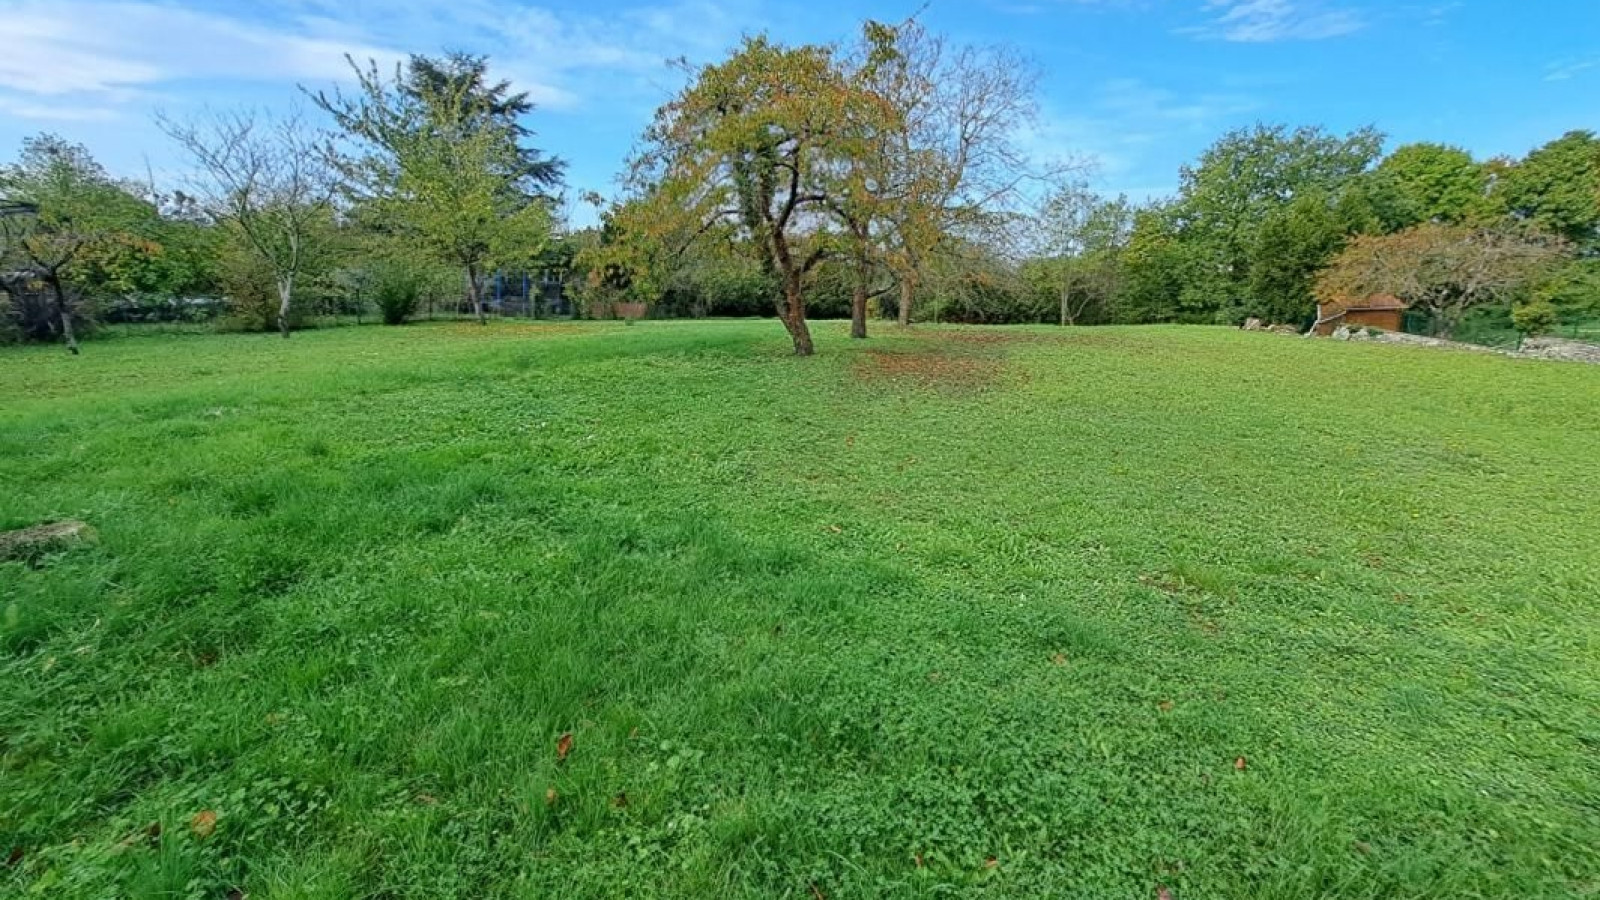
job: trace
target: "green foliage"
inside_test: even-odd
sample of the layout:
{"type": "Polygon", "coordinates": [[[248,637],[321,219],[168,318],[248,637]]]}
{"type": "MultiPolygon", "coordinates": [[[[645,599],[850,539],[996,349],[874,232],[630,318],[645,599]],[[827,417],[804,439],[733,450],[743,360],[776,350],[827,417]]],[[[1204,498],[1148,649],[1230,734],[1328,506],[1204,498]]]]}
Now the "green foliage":
{"type": "Polygon", "coordinates": [[[419,268],[401,263],[387,263],[376,266],[371,273],[371,295],[386,325],[403,325],[417,310],[422,300],[427,274],[419,268]]]}
{"type": "Polygon", "coordinates": [[[326,309],[343,291],[332,280],[348,247],[349,237],[333,219],[332,210],[324,208],[320,214],[297,225],[308,249],[315,246],[315,252],[305,252],[296,263],[287,308],[283,307],[281,261],[275,262],[252,242],[235,223],[223,226],[214,264],[216,281],[229,310],[218,325],[224,331],[266,331],[304,328],[318,312],[326,309]]]}
{"type": "Polygon", "coordinates": [[[1226,134],[1203,153],[1196,165],[1181,168],[1182,186],[1173,212],[1185,231],[1186,239],[1199,243],[1232,280],[1243,281],[1252,265],[1250,252],[1258,227],[1266,215],[1309,191],[1333,196],[1353,178],[1364,172],[1380,155],[1382,136],[1368,127],[1340,137],[1318,128],[1305,127],[1292,130],[1280,125],[1259,125],[1226,134]]]}
{"type": "Polygon", "coordinates": [[[1124,314],[1129,321],[1236,322],[1249,315],[1296,321],[1310,313],[1308,285],[1315,271],[1337,251],[1344,235],[1368,215],[1361,207],[1360,177],[1379,155],[1382,136],[1367,128],[1340,137],[1319,129],[1260,125],[1227,134],[1210,147],[1195,165],[1183,167],[1180,194],[1169,204],[1138,215],[1129,249],[1124,314]]]}
{"type": "Polygon", "coordinates": [[[1124,258],[1135,223],[1135,210],[1124,195],[1109,200],[1093,193],[1082,183],[1069,185],[1047,197],[1034,222],[1042,236],[1038,255],[1023,262],[1019,274],[1027,286],[1035,316],[1012,321],[1041,321],[1053,318],[1060,324],[1101,324],[1114,321],[1124,278],[1124,258]]]}
{"type": "Polygon", "coordinates": [[[1547,333],[1555,328],[1559,321],[1559,314],[1556,306],[1548,300],[1537,299],[1517,305],[1512,309],[1511,316],[1515,328],[1521,333],[1527,335],[1535,335],[1547,333]]]}
{"type": "Polygon", "coordinates": [[[1326,194],[1310,191],[1299,195],[1287,204],[1271,211],[1260,226],[1251,256],[1247,313],[1269,322],[1299,324],[1313,315],[1316,306],[1312,291],[1315,276],[1343,247],[1352,226],[1326,194]]]}
{"type": "Polygon", "coordinates": [[[1214,328],[921,328],[853,346],[842,323],[817,328],[822,354],[792,365],[769,323],[506,324],[491,330],[451,323],[306,332],[287,343],[240,335],[110,341],[77,361],[38,347],[0,352],[0,529],[72,513],[100,529],[99,545],[0,569],[0,853],[0,895],[26,897],[689,897],[1138,897],[1321,898],[1582,896],[1600,869],[1596,724],[1600,509],[1585,501],[1600,433],[1600,369],[1480,355],[1278,339],[1214,328]]]}
{"type": "Polygon", "coordinates": [[[1581,248],[1600,247],[1600,138],[1590,131],[1573,131],[1539,148],[1501,173],[1496,193],[1512,215],[1565,238],[1581,248]]]}
{"type": "Polygon", "coordinates": [[[182,122],[159,116],[160,127],[191,156],[198,169],[195,180],[199,193],[193,200],[210,222],[225,228],[233,245],[256,257],[278,296],[277,327],[284,338],[290,337],[293,298],[304,291],[304,279],[329,264],[337,231],[329,226],[334,218],[332,172],[313,132],[296,111],[278,119],[236,109],[182,122]]]}
{"type": "MultiPolygon", "coordinates": [[[[229,241],[220,251],[216,261],[218,286],[222,291],[227,304],[227,314],[216,324],[220,331],[268,332],[280,329],[279,315],[281,300],[276,287],[275,272],[270,262],[237,241],[229,241]]],[[[288,310],[287,323],[290,330],[304,327],[309,312],[305,297],[310,279],[299,279],[295,287],[288,310]]]]}
{"type": "Polygon", "coordinates": [[[0,290],[10,295],[11,329],[32,340],[64,339],[71,352],[78,353],[74,332],[93,324],[93,300],[105,294],[103,273],[110,261],[124,255],[152,252],[139,233],[155,221],[155,210],[113,181],[85,148],[49,134],[26,138],[17,162],[0,169],[0,290]]]}
{"type": "Polygon", "coordinates": [[[1534,302],[1547,303],[1555,308],[1561,321],[1570,324],[1600,318],[1600,259],[1577,259],[1556,270],[1533,290],[1531,297],[1534,302]]]}
{"type": "Polygon", "coordinates": [[[1045,298],[1030,290],[1014,267],[977,246],[965,246],[957,253],[947,252],[929,260],[924,272],[929,300],[927,304],[929,317],[937,321],[977,324],[1034,323],[1055,320],[1057,313],[1054,298],[1045,298]]]}
{"type": "Polygon", "coordinates": [[[1489,172],[1463,149],[1435,143],[1415,143],[1399,147],[1379,163],[1370,178],[1371,190],[1384,230],[1393,232],[1423,223],[1466,224],[1482,222],[1492,218],[1492,202],[1489,196],[1489,172]]]}
{"type": "Polygon", "coordinates": [[[532,109],[524,94],[510,94],[508,82],[488,83],[484,58],[457,55],[439,61],[413,56],[404,75],[386,81],[374,63],[367,69],[356,68],[360,88],[354,97],[317,95],[316,101],[358,146],[360,154],[346,159],[341,167],[367,214],[377,225],[416,244],[442,262],[462,268],[481,322],[484,280],[497,268],[528,266],[547,248],[552,228],[551,199],[543,191],[558,182],[562,165],[521,144],[528,133],[518,117],[532,109]]]}
{"type": "Polygon", "coordinates": [[[1124,289],[1118,305],[1121,321],[1137,323],[1168,321],[1191,323],[1214,323],[1220,310],[1241,307],[1242,299],[1222,276],[1201,243],[1188,240],[1177,224],[1175,209],[1157,206],[1137,212],[1124,259],[1125,273],[1124,289]]]}

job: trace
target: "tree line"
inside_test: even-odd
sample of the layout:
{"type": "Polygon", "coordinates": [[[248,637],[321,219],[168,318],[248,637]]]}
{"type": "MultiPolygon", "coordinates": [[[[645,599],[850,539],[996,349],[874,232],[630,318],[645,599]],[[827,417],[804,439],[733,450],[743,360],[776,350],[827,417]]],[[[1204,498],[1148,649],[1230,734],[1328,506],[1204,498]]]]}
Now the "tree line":
{"type": "Polygon", "coordinates": [[[182,304],[188,298],[223,296],[240,327],[273,328],[286,338],[316,300],[332,297],[374,303],[391,324],[406,321],[429,294],[464,295],[483,322],[487,279],[497,270],[560,266],[575,252],[558,241],[554,225],[564,164],[532,147],[523,120],[534,109],[526,95],[489,76],[486,57],[456,54],[438,58],[415,56],[389,73],[351,61],[356,86],[352,92],[304,93],[333,126],[318,128],[301,111],[277,116],[254,110],[215,111],[184,119],[161,115],[157,123],[187,155],[195,174],[174,190],[112,178],[83,147],[46,134],[25,141],[19,158],[0,172],[0,288],[4,293],[0,337],[62,341],[76,354],[78,334],[95,321],[111,299],[135,297],[182,304]]]}
{"type": "Polygon", "coordinates": [[[1031,158],[1017,139],[1037,113],[1038,71],[1013,48],[959,45],[912,21],[866,22],[852,42],[790,46],[764,35],[747,38],[723,60],[699,66],[676,62],[686,84],[657,111],[627,163],[616,198],[593,196],[600,225],[572,232],[558,226],[563,163],[531,147],[529,98],[490,76],[484,56],[413,57],[390,73],[353,61],[351,90],[301,93],[326,123],[238,110],[160,121],[197,173],[178,190],[114,180],[82,148],[47,135],[29,140],[0,178],[0,336],[74,341],[109,297],[225,297],[234,320],[287,334],[315,303],[377,303],[388,321],[403,322],[427,295],[464,300],[483,321],[487,279],[503,268],[559,267],[586,313],[645,308],[660,316],[775,315],[801,355],[813,352],[809,318],[847,316],[858,339],[873,321],[1237,324],[1251,317],[1300,327],[1377,294],[1399,298],[1447,336],[1475,309],[1492,309],[1527,333],[1600,316],[1600,136],[1574,130],[1519,158],[1474,159],[1466,150],[1430,142],[1386,150],[1381,133],[1260,124],[1225,134],[1182,170],[1175,195],[1142,203],[1094,191],[1089,170],[1064,149],[1057,161],[1031,158]]]}
{"type": "Polygon", "coordinates": [[[809,309],[853,317],[852,335],[864,337],[867,308],[901,321],[1238,324],[1252,317],[1302,327],[1379,293],[1400,298],[1448,337],[1469,310],[1494,304],[1528,332],[1600,314],[1600,137],[1575,130],[1517,159],[1476,160],[1465,150],[1437,143],[1411,143],[1384,154],[1385,137],[1370,127],[1339,135],[1322,128],[1259,124],[1227,133],[1181,170],[1176,195],[1145,203],[1098,195],[1078,166],[1031,167],[1009,140],[1034,112],[1035,79],[1027,62],[1004,50],[951,46],[913,21],[894,26],[868,22],[856,47],[784,46],[753,37],[723,62],[693,70],[688,87],[659,111],[628,171],[628,190],[606,212],[600,246],[587,252],[593,281],[634,299],[715,313],[757,305],[748,298],[773,298],[800,354],[811,352],[803,318],[809,309]]]}

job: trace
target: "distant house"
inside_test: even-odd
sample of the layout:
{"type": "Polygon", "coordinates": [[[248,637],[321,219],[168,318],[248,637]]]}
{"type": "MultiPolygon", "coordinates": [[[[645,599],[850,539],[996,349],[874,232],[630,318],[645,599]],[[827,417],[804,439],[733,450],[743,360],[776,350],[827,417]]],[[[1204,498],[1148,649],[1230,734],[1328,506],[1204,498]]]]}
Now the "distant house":
{"type": "Polygon", "coordinates": [[[1319,303],[1317,309],[1317,319],[1314,329],[1317,334],[1330,335],[1340,327],[1371,327],[1386,331],[1399,332],[1403,330],[1403,315],[1408,305],[1398,297],[1386,294],[1373,294],[1363,300],[1338,303],[1319,303]]]}

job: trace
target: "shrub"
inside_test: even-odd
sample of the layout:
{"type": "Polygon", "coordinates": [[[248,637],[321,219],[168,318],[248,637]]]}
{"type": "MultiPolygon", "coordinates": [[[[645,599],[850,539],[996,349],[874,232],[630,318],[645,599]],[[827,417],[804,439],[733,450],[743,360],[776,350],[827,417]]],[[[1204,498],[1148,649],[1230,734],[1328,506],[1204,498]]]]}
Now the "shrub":
{"type": "Polygon", "coordinates": [[[416,313],[422,298],[424,283],[424,273],[398,262],[377,267],[373,273],[372,297],[386,325],[402,325],[416,313]]]}
{"type": "Polygon", "coordinates": [[[1553,303],[1546,299],[1536,299],[1516,306],[1512,311],[1511,316],[1515,328],[1524,335],[1536,335],[1546,333],[1554,329],[1559,319],[1559,311],[1553,303]]]}

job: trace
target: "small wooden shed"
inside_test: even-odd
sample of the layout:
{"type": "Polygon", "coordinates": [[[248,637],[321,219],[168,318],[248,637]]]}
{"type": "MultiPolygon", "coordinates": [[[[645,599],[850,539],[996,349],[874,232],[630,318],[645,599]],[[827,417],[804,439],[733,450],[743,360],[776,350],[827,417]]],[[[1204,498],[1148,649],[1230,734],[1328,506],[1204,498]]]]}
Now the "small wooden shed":
{"type": "Polygon", "coordinates": [[[1408,305],[1399,298],[1389,294],[1374,294],[1362,300],[1343,303],[1318,304],[1315,332],[1320,335],[1330,335],[1341,326],[1352,327],[1372,327],[1387,331],[1400,332],[1403,328],[1403,315],[1408,305]]]}

